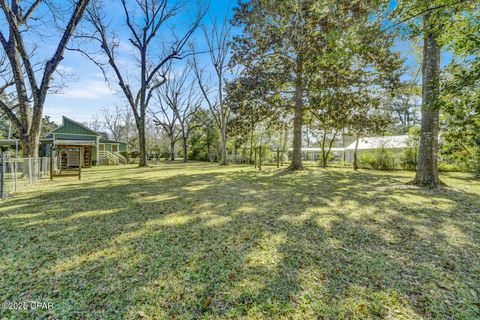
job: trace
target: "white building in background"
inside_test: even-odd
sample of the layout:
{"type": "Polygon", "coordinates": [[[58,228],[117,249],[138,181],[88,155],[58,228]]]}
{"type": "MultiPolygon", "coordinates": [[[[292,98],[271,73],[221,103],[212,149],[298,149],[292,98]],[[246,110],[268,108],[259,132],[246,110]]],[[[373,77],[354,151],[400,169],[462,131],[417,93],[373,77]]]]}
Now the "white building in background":
{"type": "MultiPolygon", "coordinates": [[[[400,135],[398,136],[367,137],[359,140],[357,149],[359,153],[365,151],[372,151],[378,149],[396,149],[401,150],[409,147],[408,143],[409,135],[400,135]]],[[[345,147],[341,147],[331,148],[331,154],[339,156],[349,162],[353,161],[353,154],[355,150],[356,141],[345,147]]],[[[310,147],[308,148],[302,148],[303,158],[306,160],[310,160],[315,161],[319,159],[319,153],[323,150],[320,148],[314,148],[310,147]]],[[[289,151],[294,150],[291,147],[289,151]]]]}
{"type": "MultiPolygon", "coordinates": [[[[401,135],[397,136],[391,136],[375,137],[361,138],[358,142],[357,150],[359,154],[365,151],[373,151],[377,149],[382,149],[401,150],[409,147],[408,143],[409,137],[408,135],[401,135]]],[[[345,160],[348,162],[352,162],[355,149],[356,142],[351,143],[351,144],[344,148],[345,160]]]]}
{"type": "MultiPolygon", "coordinates": [[[[360,150],[369,150],[382,149],[380,148],[387,149],[403,149],[408,147],[408,135],[402,135],[398,136],[390,136],[376,137],[360,138],[357,149],[360,150]]],[[[344,148],[344,151],[354,151],[355,149],[356,142],[351,143],[351,144],[344,148]]]]}

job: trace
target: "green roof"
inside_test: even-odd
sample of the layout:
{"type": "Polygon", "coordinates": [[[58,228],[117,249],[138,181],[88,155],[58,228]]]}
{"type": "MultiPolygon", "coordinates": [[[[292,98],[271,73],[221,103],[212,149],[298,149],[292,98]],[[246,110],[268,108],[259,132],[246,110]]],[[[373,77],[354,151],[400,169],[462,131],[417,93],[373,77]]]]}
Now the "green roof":
{"type": "Polygon", "coordinates": [[[126,144],[123,142],[116,141],[114,140],[104,139],[100,139],[99,142],[100,143],[104,143],[119,144],[126,144]]]}
{"type": "Polygon", "coordinates": [[[62,118],[62,125],[54,129],[51,133],[57,133],[55,134],[65,133],[69,134],[86,135],[90,135],[99,136],[101,135],[97,132],[89,128],[84,125],[64,116],[62,118]]]}

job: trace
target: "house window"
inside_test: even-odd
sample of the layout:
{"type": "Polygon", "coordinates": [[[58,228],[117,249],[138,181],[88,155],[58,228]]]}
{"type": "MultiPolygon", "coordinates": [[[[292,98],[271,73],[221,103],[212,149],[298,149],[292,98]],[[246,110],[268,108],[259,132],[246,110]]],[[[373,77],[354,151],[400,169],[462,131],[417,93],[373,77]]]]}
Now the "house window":
{"type": "Polygon", "coordinates": [[[99,151],[104,151],[104,146],[105,148],[104,144],[100,144],[99,147],[99,151]]]}
{"type": "Polygon", "coordinates": [[[112,145],[112,153],[117,153],[118,151],[118,145],[112,145]]]}

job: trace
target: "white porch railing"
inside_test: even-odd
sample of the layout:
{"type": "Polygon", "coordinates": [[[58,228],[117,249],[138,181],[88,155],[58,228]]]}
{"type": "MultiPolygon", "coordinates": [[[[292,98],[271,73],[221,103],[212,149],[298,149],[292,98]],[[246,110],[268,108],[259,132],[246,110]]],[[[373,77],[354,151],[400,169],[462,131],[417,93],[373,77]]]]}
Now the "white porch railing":
{"type": "Polygon", "coordinates": [[[128,162],[127,158],[125,157],[120,153],[119,152],[115,152],[114,155],[118,157],[120,161],[120,163],[125,164],[129,163],[128,162]]]}
{"type": "Polygon", "coordinates": [[[100,160],[105,160],[113,162],[116,165],[118,165],[123,162],[117,155],[112,153],[108,151],[99,151],[99,154],[100,160]]]}

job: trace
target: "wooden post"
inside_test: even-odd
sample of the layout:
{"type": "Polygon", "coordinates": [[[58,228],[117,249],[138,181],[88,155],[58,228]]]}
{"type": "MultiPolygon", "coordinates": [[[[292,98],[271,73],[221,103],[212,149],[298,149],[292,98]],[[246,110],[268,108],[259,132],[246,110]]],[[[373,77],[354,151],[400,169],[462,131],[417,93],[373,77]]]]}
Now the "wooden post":
{"type": "Polygon", "coordinates": [[[32,184],[33,183],[32,170],[32,157],[29,157],[28,160],[28,170],[29,180],[29,184],[32,184]]]}
{"type": "Polygon", "coordinates": [[[262,148],[260,145],[259,150],[259,170],[263,169],[262,168],[262,148]]]}
{"type": "Polygon", "coordinates": [[[83,161],[83,147],[80,147],[79,150],[79,154],[78,152],[79,156],[79,180],[81,180],[82,167],[83,161]]]}
{"type": "Polygon", "coordinates": [[[56,165],[58,165],[59,175],[61,175],[62,171],[62,162],[61,155],[62,151],[60,150],[63,150],[59,147],[56,149],[58,149],[57,152],[58,150],[57,160],[58,164],[56,165]]]}
{"type": "Polygon", "coordinates": [[[54,161],[53,156],[54,158],[53,147],[53,143],[50,149],[50,180],[53,180],[53,169],[54,161]]]}
{"type": "Polygon", "coordinates": [[[280,151],[278,147],[277,149],[277,168],[281,167],[280,166],[280,151]]]}
{"type": "Polygon", "coordinates": [[[17,189],[17,181],[18,163],[18,152],[17,152],[15,160],[13,160],[13,171],[12,175],[14,183],[13,182],[13,187],[14,187],[13,191],[16,191],[17,189]]]}
{"type": "Polygon", "coordinates": [[[5,196],[5,172],[6,162],[5,153],[2,153],[1,161],[0,174],[0,198],[4,198],[5,196]]]}

